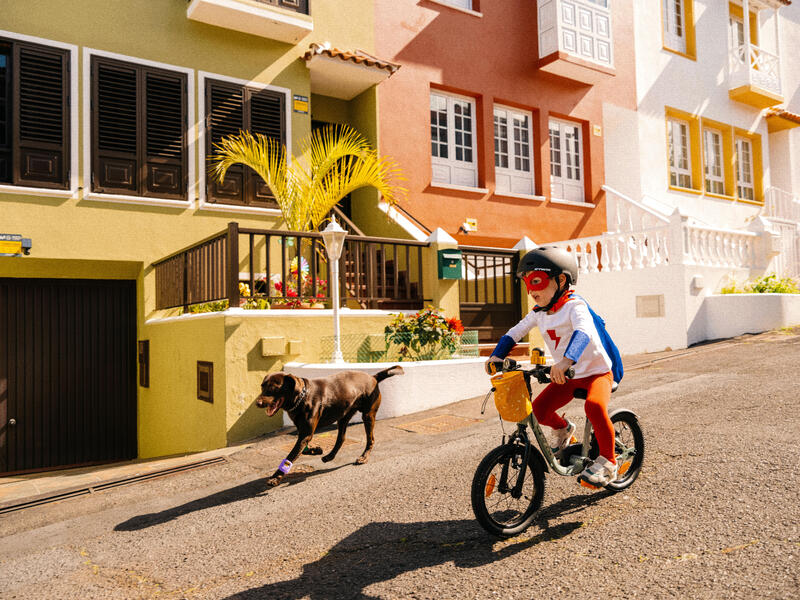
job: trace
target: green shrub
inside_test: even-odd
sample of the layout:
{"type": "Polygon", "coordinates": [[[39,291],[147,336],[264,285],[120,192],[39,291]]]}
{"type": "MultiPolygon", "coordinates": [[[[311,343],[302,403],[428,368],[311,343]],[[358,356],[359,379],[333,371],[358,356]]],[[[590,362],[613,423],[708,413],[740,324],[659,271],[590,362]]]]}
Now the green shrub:
{"type": "Polygon", "coordinates": [[[790,277],[778,278],[776,274],[772,273],[759,278],[752,282],[748,282],[739,287],[735,281],[726,286],[721,289],[721,294],[748,293],[785,293],[796,294],[800,293],[800,288],[797,281],[790,277]]]}
{"type": "MultiPolygon", "coordinates": [[[[401,361],[436,360],[450,358],[458,348],[461,334],[465,331],[461,321],[455,318],[447,319],[443,316],[431,305],[422,310],[406,317],[401,313],[386,327],[384,333],[387,346],[395,345],[397,358],[401,361]]],[[[390,347],[386,352],[395,352],[390,347]]]]}

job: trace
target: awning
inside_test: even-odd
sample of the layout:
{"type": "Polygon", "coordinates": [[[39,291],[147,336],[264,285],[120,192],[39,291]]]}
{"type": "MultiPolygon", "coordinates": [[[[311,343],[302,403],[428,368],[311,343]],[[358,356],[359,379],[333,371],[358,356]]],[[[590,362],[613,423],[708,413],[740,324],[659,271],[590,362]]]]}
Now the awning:
{"type": "Polygon", "coordinates": [[[766,119],[769,133],[771,133],[800,126],[800,114],[793,113],[779,108],[770,108],[766,114],[766,119]]]}
{"type": "Polygon", "coordinates": [[[350,100],[370,87],[389,77],[400,68],[399,64],[379,59],[359,50],[350,52],[331,47],[329,44],[321,44],[313,43],[303,57],[311,74],[311,92],[346,100],[350,100]]]}

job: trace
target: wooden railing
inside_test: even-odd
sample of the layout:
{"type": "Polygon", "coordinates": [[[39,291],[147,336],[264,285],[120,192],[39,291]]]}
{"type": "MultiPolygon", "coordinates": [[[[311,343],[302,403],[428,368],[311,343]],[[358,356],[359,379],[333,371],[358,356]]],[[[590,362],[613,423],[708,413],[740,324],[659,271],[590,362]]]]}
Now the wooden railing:
{"type": "MultiPolygon", "coordinates": [[[[330,303],[330,295],[327,256],[320,233],[240,228],[237,223],[230,223],[227,230],[154,263],[156,282],[156,309],[162,309],[228,299],[231,308],[250,303],[294,307],[310,303],[330,303]]],[[[350,299],[363,308],[408,309],[421,308],[424,300],[422,281],[423,263],[422,253],[429,243],[374,237],[347,235],[340,263],[340,296],[344,305],[350,299]]]]}

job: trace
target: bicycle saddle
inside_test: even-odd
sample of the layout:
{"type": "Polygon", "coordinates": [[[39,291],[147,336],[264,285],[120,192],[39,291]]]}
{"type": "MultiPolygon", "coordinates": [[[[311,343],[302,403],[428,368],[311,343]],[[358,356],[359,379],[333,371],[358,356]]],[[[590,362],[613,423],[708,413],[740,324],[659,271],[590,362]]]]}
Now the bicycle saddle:
{"type": "MultiPolygon", "coordinates": [[[[584,388],[576,388],[573,393],[573,397],[579,399],[587,399],[588,390],[584,388]]],[[[612,382],[611,393],[615,392],[618,388],[619,384],[618,382],[612,382]]]]}

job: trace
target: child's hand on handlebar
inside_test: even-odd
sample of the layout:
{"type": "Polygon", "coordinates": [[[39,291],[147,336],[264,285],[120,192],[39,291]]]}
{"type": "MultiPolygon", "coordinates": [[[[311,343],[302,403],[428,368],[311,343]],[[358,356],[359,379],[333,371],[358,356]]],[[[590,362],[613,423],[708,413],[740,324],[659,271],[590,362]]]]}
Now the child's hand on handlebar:
{"type": "Polygon", "coordinates": [[[496,356],[490,356],[485,363],[485,369],[487,374],[491,375],[495,374],[502,369],[503,359],[496,356]],[[495,363],[492,368],[491,363],[495,363]]]}
{"type": "Polygon", "coordinates": [[[566,357],[557,363],[551,366],[550,371],[550,377],[552,382],[560,385],[566,382],[565,372],[573,365],[573,361],[566,357]]]}

